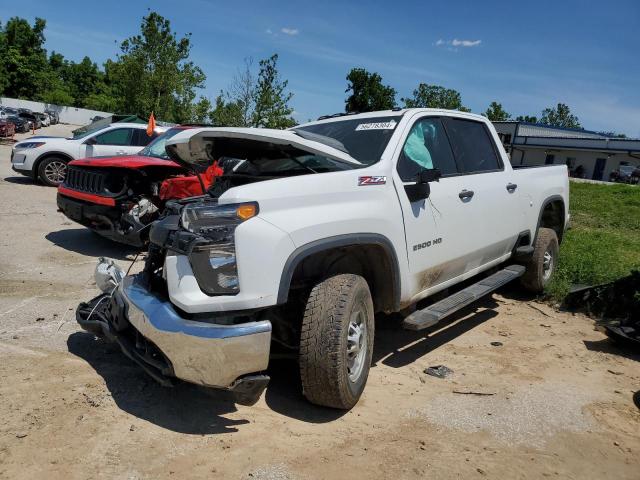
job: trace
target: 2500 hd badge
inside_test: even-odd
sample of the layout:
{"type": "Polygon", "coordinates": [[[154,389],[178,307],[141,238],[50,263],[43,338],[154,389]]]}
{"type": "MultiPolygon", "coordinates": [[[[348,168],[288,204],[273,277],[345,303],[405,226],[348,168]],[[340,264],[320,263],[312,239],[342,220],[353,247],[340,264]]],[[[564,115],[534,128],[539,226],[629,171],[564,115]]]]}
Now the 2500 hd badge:
{"type": "Polygon", "coordinates": [[[436,239],[418,244],[413,246],[413,251],[416,251],[422,249],[427,248],[433,245],[441,244],[442,242],[442,238],[436,238],[436,239]]]}

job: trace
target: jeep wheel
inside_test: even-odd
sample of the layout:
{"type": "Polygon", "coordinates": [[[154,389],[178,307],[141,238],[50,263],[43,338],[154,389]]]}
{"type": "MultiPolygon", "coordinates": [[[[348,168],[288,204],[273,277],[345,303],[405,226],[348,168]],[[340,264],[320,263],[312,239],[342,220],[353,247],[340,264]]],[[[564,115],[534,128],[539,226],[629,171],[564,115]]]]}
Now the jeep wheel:
{"type": "Polygon", "coordinates": [[[43,184],[50,186],[57,186],[63,182],[66,175],[67,165],[67,161],[59,157],[49,157],[40,162],[38,169],[38,177],[43,184]]]}
{"type": "Polygon", "coordinates": [[[547,228],[539,228],[534,247],[534,251],[531,259],[526,265],[526,270],[524,274],[521,278],[521,283],[525,289],[534,293],[542,293],[545,287],[551,279],[556,268],[559,250],[557,235],[554,230],[547,228]]]}
{"type": "Polygon", "coordinates": [[[350,274],[341,274],[330,278],[318,284],[312,289],[307,302],[302,325],[300,348],[300,369],[303,393],[310,402],[320,405],[343,409],[350,409],[357,403],[364,389],[368,376],[372,355],[375,323],[372,299],[367,282],[361,276],[350,274]]]}

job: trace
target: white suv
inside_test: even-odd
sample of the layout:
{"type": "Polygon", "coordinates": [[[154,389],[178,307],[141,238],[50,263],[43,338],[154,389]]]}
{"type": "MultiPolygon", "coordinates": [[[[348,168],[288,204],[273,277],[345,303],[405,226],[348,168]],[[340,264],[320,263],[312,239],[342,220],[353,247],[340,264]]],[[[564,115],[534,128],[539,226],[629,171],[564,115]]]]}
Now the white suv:
{"type": "Polygon", "coordinates": [[[165,129],[161,127],[156,129],[151,137],[146,134],[147,125],[134,123],[115,123],[104,127],[84,132],[71,138],[36,136],[24,140],[18,143],[13,147],[11,156],[12,170],[40,181],[47,185],[56,186],[63,182],[66,174],[67,162],[76,159],[90,157],[128,155],[135,154],[165,129]]]}

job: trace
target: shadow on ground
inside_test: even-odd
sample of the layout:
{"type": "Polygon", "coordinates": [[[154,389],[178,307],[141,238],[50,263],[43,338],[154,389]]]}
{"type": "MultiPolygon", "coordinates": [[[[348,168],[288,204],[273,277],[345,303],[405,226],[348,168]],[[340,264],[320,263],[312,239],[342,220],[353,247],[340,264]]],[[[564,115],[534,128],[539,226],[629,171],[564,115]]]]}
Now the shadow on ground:
{"type": "Polygon", "coordinates": [[[113,399],[120,409],[137,417],[172,431],[187,434],[215,434],[236,432],[238,426],[248,423],[248,420],[231,420],[221,416],[237,410],[232,398],[228,392],[205,388],[185,383],[179,383],[173,388],[162,387],[149,377],[134,363],[124,356],[117,346],[96,339],[92,334],[77,332],[70,335],[67,342],[69,352],[87,361],[104,380],[113,399]]]}
{"type": "MultiPolygon", "coordinates": [[[[34,185],[38,186],[45,187],[45,186],[34,181],[32,178],[24,176],[12,176],[10,177],[5,177],[3,180],[8,183],[10,183],[22,185],[34,185]]],[[[51,187],[46,187],[49,188],[53,188],[51,187]]]]}
{"type": "Polygon", "coordinates": [[[385,365],[394,368],[404,367],[414,362],[418,359],[498,315],[495,309],[498,303],[490,296],[489,296],[479,300],[474,304],[453,314],[441,323],[437,325],[422,331],[409,331],[402,328],[402,317],[398,315],[385,316],[378,319],[376,323],[376,334],[372,365],[380,362],[385,365]]]}
{"type": "Polygon", "coordinates": [[[345,415],[347,411],[313,405],[305,399],[302,393],[298,363],[294,360],[275,360],[270,362],[269,373],[271,380],[265,395],[265,400],[268,406],[274,411],[285,416],[310,423],[326,423],[337,419],[345,415]]]}
{"type": "Polygon", "coordinates": [[[139,250],[107,239],[96,234],[86,228],[79,228],[75,229],[66,229],[48,233],[45,238],[54,244],[66,250],[78,253],[86,256],[97,257],[103,256],[120,260],[132,260],[139,250]]]}
{"type": "Polygon", "coordinates": [[[590,351],[601,352],[624,357],[636,361],[640,361],[640,353],[636,349],[635,352],[632,348],[625,344],[614,341],[610,338],[606,338],[601,340],[595,341],[584,340],[583,342],[586,348],[590,351]]]}
{"type": "MultiPolygon", "coordinates": [[[[174,388],[163,388],[145,374],[141,369],[122,354],[117,346],[95,339],[92,334],[77,332],[69,336],[67,343],[70,352],[88,362],[104,380],[116,404],[124,411],[164,428],[177,432],[193,434],[217,434],[237,431],[237,427],[250,422],[246,420],[229,420],[222,416],[237,411],[232,395],[224,391],[206,388],[179,382],[174,388]]],[[[498,305],[490,296],[451,316],[446,323],[421,332],[413,332],[402,329],[400,316],[379,316],[376,320],[376,335],[372,363],[373,369],[378,362],[394,368],[403,367],[496,316],[494,308],[498,305]]],[[[271,360],[268,372],[271,380],[265,394],[265,402],[273,411],[285,416],[309,423],[324,423],[333,421],[345,415],[346,411],[320,407],[309,403],[303,396],[297,360],[271,360]]]]}

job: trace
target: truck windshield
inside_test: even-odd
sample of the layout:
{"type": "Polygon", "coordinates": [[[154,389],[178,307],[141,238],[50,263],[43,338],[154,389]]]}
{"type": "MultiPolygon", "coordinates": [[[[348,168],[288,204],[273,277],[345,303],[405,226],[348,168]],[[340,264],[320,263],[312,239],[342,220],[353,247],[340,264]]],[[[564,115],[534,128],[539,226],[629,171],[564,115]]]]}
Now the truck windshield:
{"type": "Polygon", "coordinates": [[[388,116],[353,119],[348,117],[344,119],[303,126],[294,128],[293,131],[302,137],[325,144],[346,152],[351,156],[365,165],[371,165],[379,161],[381,156],[394,132],[401,115],[388,115],[388,116]]]}
{"type": "Polygon", "coordinates": [[[166,142],[167,140],[183,130],[184,129],[178,128],[171,128],[164,133],[160,135],[146,146],[144,149],[139,152],[139,155],[157,158],[166,159],[170,158],[165,149],[166,142]]]}

